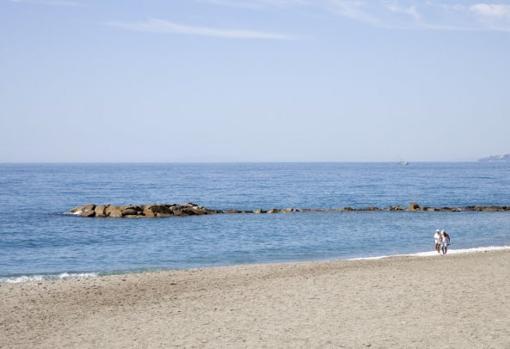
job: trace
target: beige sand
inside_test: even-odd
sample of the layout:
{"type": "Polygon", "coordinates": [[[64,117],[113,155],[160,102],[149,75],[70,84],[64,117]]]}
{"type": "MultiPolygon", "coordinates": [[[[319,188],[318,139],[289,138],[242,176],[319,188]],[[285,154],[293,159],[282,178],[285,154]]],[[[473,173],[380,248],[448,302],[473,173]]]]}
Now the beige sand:
{"type": "Polygon", "coordinates": [[[263,265],[113,276],[82,280],[50,281],[0,285],[0,347],[4,348],[107,348],[230,347],[234,348],[257,347],[321,348],[325,347],[422,348],[510,348],[510,251],[500,251],[442,257],[404,257],[376,260],[263,265]]]}

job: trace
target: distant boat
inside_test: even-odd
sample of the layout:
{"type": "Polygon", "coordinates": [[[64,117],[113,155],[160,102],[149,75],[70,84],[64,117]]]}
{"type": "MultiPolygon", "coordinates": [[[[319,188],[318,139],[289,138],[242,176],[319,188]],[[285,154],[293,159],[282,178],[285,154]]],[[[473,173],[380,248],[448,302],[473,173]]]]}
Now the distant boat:
{"type": "Polygon", "coordinates": [[[401,161],[400,164],[402,166],[408,166],[409,164],[409,162],[405,161],[401,161]]]}

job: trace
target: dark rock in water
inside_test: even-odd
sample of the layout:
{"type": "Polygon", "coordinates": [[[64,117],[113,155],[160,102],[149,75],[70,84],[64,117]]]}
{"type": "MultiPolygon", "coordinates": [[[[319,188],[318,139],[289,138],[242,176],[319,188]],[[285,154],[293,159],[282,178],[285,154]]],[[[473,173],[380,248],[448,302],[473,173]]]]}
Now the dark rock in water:
{"type": "Polygon", "coordinates": [[[236,214],[243,213],[243,211],[239,210],[231,209],[227,209],[229,210],[225,210],[224,213],[229,214],[236,214]]]}
{"type": "Polygon", "coordinates": [[[147,211],[153,212],[145,216],[150,217],[165,217],[173,215],[173,210],[171,209],[175,206],[171,205],[150,205],[144,207],[144,210],[149,210],[147,211]]]}
{"type": "Polygon", "coordinates": [[[193,206],[183,205],[173,205],[169,207],[175,216],[186,216],[197,215],[198,210],[194,210],[193,206]]]}
{"type": "Polygon", "coordinates": [[[121,212],[122,216],[133,216],[142,215],[143,209],[139,206],[122,206],[121,208],[121,212]]]}
{"type": "Polygon", "coordinates": [[[191,215],[204,215],[208,214],[207,209],[204,208],[197,205],[193,205],[195,206],[192,206],[185,208],[185,212],[186,212],[191,215]]]}
{"type": "MultiPolygon", "coordinates": [[[[226,212],[222,210],[206,209],[207,214],[221,214],[226,213],[226,212]]],[[[246,213],[246,211],[238,210],[240,211],[236,213],[246,213]]]]}
{"type": "Polygon", "coordinates": [[[292,213],[303,212],[304,210],[305,209],[293,208],[286,208],[282,210],[281,209],[281,213],[292,213]]]}
{"type": "Polygon", "coordinates": [[[263,214],[268,212],[266,211],[261,209],[257,209],[252,212],[255,214],[263,214]]]}
{"type": "Polygon", "coordinates": [[[177,217],[185,216],[189,216],[190,214],[183,209],[174,209],[173,211],[173,215],[177,217]]]}
{"type": "Polygon", "coordinates": [[[408,207],[408,211],[417,211],[421,209],[420,205],[419,205],[415,202],[411,202],[413,203],[410,203],[408,207]]]}
{"type": "Polygon", "coordinates": [[[389,211],[403,211],[404,209],[399,206],[390,206],[389,209],[389,211]]]}
{"type": "Polygon", "coordinates": [[[487,212],[498,212],[504,210],[500,207],[494,206],[486,206],[488,207],[484,207],[483,206],[482,211],[487,212]]]}

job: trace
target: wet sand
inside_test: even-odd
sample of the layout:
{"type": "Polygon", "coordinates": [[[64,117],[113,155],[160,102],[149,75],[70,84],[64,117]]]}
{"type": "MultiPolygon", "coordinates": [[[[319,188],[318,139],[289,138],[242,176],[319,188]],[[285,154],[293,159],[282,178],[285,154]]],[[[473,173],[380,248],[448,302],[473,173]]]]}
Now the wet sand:
{"type": "Polygon", "coordinates": [[[215,348],[303,347],[390,348],[510,348],[510,251],[491,252],[429,257],[398,257],[374,260],[319,262],[241,266],[195,270],[108,276],[90,279],[29,282],[14,284],[0,283],[0,348],[128,348],[208,347],[215,348]]]}

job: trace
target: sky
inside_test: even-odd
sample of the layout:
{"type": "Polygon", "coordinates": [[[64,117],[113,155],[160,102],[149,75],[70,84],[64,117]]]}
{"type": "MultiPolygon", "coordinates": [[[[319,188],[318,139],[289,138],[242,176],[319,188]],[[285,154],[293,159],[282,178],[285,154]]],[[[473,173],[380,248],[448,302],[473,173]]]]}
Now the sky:
{"type": "Polygon", "coordinates": [[[510,0],[497,2],[421,0],[146,0],[0,0],[0,162],[233,162],[292,161],[470,161],[490,154],[510,153],[510,0]]]}

